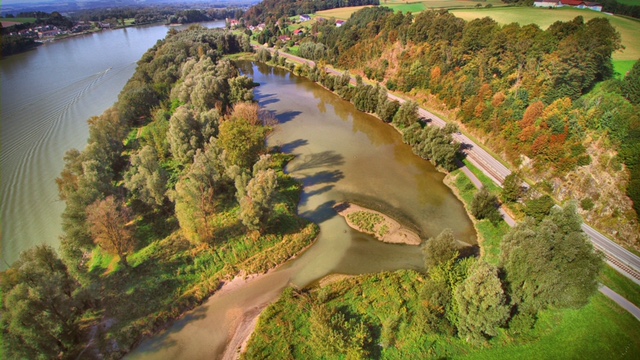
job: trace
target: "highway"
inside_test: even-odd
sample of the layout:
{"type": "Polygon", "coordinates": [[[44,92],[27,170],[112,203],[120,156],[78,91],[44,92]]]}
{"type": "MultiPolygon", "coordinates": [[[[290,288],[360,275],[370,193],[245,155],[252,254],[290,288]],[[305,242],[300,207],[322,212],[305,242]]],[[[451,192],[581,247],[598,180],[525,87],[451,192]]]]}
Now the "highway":
{"type": "MultiPolygon", "coordinates": [[[[582,224],[582,229],[591,240],[595,248],[604,254],[608,264],[622,274],[640,285],[640,258],[622,247],[586,224],[582,224]]],[[[460,143],[469,161],[497,184],[501,187],[504,180],[511,172],[509,169],[470,139],[462,133],[453,134],[454,139],[460,143]]],[[[419,108],[419,116],[427,120],[429,124],[440,127],[444,127],[447,122],[425,109],[419,108]]],[[[286,53],[279,53],[279,55],[300,63],[305,63],[311,67],[316,66],[313,61],[305,59],[286,53]]],[[[327,67],[325,71],[335,76],[343,75],[340,71],[327,67]]],[[[405,100],[389,92],[388,97],[401,103],[405,102],[405,100]]],[[[355,85],[355,79],[352,78],[351,83],[355,85]]],[[[273,53],[274,49],[268,49],[273,53]]],[[[254,48],[258,49],[259,45],[254,48]]]]}

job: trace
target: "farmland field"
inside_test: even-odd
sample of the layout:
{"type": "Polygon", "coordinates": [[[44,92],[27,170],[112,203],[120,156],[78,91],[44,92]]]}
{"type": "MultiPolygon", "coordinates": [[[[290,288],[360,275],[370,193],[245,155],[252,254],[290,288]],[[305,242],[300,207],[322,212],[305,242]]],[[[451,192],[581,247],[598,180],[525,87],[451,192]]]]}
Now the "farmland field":
{"type": "Polygon", "coordinates": [[[361,9],[367,7],[371,6],[357,6],[355,7],[348,7],[338,8],[320,11],[319,11],[314,14],[318,17],[329,18],[333,17],[337,19],[347,20],[353,13],[361,9]]]}
{"type": "Polygon", "coordinates": [[[26,23],[32,23],[36,21],[36,18],[2,18],[2,27],[8,27],[19,24],[26,23]]]}
{"type": "Polygon", "coordinates": [[[449,1],[441,0],[411,1],[393,0],[382,0],[380,4],[381,6],[385,6],[391,8],[395,11],[418,13],[419,12],[430,9],[438,9],[469,8],[474,8],[479,5],[483,7],[489,4],[494,7],[498,6],[502,6],[506,5],[499,0],[478,1],[476,0],[453,0],[449,1]]]}
{"type": "Polygon", "coordinates": [[[382,6],[406,4],[410,5],[413,4],[423,4],[425,9],[436,8],[472,8],[477,6],[477,4],[481,4],[483,6],[490,4],[493,6],[499,6],[505,4],[500,0],[489,0],[485,1],[475,0],[425,0],[421,1],[389,0],[381,0],[380,5],[382,6]]]}
{"type": "Polygon", "coordinates": [[[640,0],[617,0],[618,3],[628,5],[636,6],[640,6],[640,0]]]}
{"type": "Polygon", "coordinates": [[[515,22],[524,25],[533,23],[545,29],[556,21],[569,21],[573,19],[577,16],[583,16],[586,21],[596,17],[606,17],[620,33],[625,50],[613,53],[613,61],[634,61],[640,59],[640,22],[631,19],[608,15],[590,10],[570,9],[543,9],[524,7],[509,7],[507,8],[502,8],[459,10],[450,10],[453,14],[468,21],[479,18],[486,17],[490,17],[502,24],[507,24],[515,22]]]}

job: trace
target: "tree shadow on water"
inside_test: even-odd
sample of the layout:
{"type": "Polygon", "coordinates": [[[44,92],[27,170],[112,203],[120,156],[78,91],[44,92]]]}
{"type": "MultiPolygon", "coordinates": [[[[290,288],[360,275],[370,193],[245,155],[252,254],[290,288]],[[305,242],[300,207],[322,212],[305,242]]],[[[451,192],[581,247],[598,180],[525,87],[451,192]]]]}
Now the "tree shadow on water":
{"type": "Polygon", "coordinates": [[[295,163],[290,169],[290,171],[297,171],[330,166],[339,166],[344,164],[344,156],[334,151],[329,150],[323,152],[304,155],[300,157],[300,160],[295,163]]]}
{"type": "Polygon", "coordinates": [[[283,124],[289,122],[302,113],[301,111],[288,111],[278,114],[274,114],[276,119],[278,123],[283,124]]]}
{"type": "Polygon", "coordinates": [[[306,204],[311,197],[327,192],[333,189],[335,185],[327,185],[319,189],[307,192],[304,193],[299,204],[301,206],[306,205],[306,204]]]}
{"type": "Polygon", "coordinates": [[[274,98],[265,99],[261,99],[259,102],[261,106],[265,106],[276,103],[280,101],[280,99],[274,97],[274,98]]]}
{"type": "Polygon", "coordinates": [[[332,171],[322,171],[306,177],[302,179],[303,186],[308,187],[321,184],[331,184],[335,183],[344,178],[343,172],[339,170],[332,171]]]}
{"type": "Polygon", "coordinates": [[[336,210],[333,208],[336,203],[334,200],[331,200],[326,202],[319,206],[315,209],[303,212],[301,215],[302,217],[310,220],[317,224],[319,224],[332,218],[338,215],[337,214],[336,210]]]}
{"type": "Polygon", "coordinates": [[[279,146],[280,151],[290,154],[291,153],[298,148],[304,146],[308,145],[308,140],[304,139],[298,139],[293,141],[280,145],[279,146]]]}

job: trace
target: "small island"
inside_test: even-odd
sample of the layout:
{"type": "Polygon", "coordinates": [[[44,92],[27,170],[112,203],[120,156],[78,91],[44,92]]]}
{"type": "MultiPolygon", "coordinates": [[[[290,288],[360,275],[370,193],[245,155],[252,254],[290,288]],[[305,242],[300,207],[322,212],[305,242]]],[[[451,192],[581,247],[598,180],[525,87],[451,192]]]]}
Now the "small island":
{"type": "Polygon", "coordinates": [[[414,232],[403,226],[397,221],[382,213],[368,209],[358,205],[345,202],[341,202],[334,206],[339,215],[343,216],[350,227],[361,232],[373,235],[377,239],[386,243],[414,245],[421,245],[421,238],[414,232]]]}

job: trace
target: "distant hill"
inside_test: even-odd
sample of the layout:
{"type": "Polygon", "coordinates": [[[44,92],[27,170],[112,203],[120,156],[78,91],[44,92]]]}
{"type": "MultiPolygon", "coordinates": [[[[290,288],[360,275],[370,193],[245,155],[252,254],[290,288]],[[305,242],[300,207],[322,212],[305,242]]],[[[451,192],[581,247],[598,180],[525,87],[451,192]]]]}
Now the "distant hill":
{"type": "MultiPolygon", "coordinates": [[[[171,0],[97,0],[61,2],[57,0],[3,0],[1,13],[3,17],[7,14],[11,14],[15,15],[21,12],[36,11],[50,12],[57,11],[62,13],[67,12],[72,12],[80,10],[93,9],[111,7],[134,7],[153,6],[167,4],[175,5],[177,1],[171,0]]],[[[222,7],[229,5],[237,6],[240,5],[250,5],[255,3],[255,0],[181,0],[180,3],[187,4],[195,4],[218,5],[222,7]]]]}

